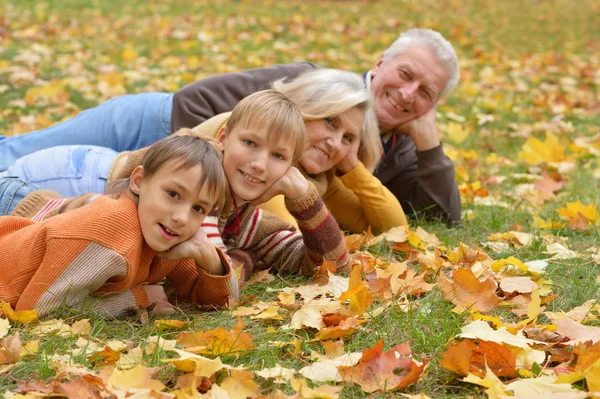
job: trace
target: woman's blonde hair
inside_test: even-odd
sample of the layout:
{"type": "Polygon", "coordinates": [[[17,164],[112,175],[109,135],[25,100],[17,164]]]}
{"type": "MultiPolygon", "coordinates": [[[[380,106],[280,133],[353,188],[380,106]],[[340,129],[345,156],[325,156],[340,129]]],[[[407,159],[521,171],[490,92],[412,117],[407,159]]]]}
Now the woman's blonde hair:
{"type": "Polygon", "coordinates": [[[358,157],[368,170],[372,172],[378,164],[382,154],[382,150],[376,116],[372,104],[372,95],[366,87],[364,81],[361,76],[354,73],[332,69],[320,69],[305,72],[289,82],[284,79],[273,82],[272,87],[291,99],[298,107],[305,120],[313,120],[334,117],[354,107],[364,110],[364,120],[361,133],[358,157]]]}
{"type": "Polygon", "coordinates": [[[272,89],[268,89],[251,94],[240,101],[233,110],[231,115],[227,121],[226,128],[230,131],[240,124],[245,128],[257,126],[266,128],[268,135],[265,139],[271,142],[276,142],[283,141],[290,144],[293,150],[292,164],[295,164],[300,158],[304,149],[306,131],[303,118],[296,104],[289,98],[280,92],[272,89]]]}
{"type": "MultiPolygon", "coordinates": [[[[190,128],[180,130],[174,134],[151,145],[144,155],[140,163],[143,168],[144,178],[148,178],[155,174],[167,161],[177,160],[178,162],[173,171],[186,170],[198,165],[202,165],[202,174],[198,182],[200,188],[208,183],[209,194],[214,198],[219,198],[216,204],[219,208],[222,204],[222,199],[228,188],[227,182],[223,168],[221,155],[208,140],[194,135],[190,128]]],[[[118,197],[129,187],[129,178],[113,181],[107,190],[108,194],[118,197]]]]}

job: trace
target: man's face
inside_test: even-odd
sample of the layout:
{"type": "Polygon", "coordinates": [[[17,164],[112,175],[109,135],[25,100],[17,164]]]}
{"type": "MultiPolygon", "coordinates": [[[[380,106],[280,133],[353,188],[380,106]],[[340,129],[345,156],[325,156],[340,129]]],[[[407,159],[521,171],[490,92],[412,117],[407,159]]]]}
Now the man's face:
{"type": "Polygon", "coordinates": [[[291,143],[277,142],[268,139],[269,135],[266,128],[261,126],[244,128],[243,126],[236,126],[230,130],[226,128],[220,133],[217,139],[217,146],[223,153],[223,163],[224,171],[231,189],[236,198],[247,201],[251,201],[259,197],[276,181],[286,173],[292,162],[294,151],[291,143]]]}
{"type": "Polygon", "coordinates": [[[131,190],[139,196],[138,209],[141,231],[148,246],[158,252],[165,251],[190,238],[200,227],[207,214],[211,211],[218,198],[210,192],[209,184],[199,185],[202,181],[202,166],[198,165],[188,169],[179,169],[177,160],[166,161],[152,176],[144,176],[142,167],[138,166],[132,174],[130,184],[131,190]]]}
{"type": "Polygon", "coordinates": [[[433,107],[438,100],[449,79],[448,72],[444,66],[427,46],[417,44],[410,47],[405,51],[384,64],[380,60],[372,70],[371,90],[374,97],[374,106],[377,116],[380,130],[385,133],[395,128],[421,116],[433,107]]]}

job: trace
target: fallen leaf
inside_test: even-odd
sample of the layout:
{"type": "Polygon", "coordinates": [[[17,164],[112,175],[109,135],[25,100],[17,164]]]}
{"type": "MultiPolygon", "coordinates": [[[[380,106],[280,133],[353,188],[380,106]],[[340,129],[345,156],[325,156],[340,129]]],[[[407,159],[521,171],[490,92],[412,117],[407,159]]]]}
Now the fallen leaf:
{"type": "Polygon", "coordinates": [[[459,305],[466,309],[471,308],[481,312],[485,312],[494,308],[500,304],[501,300],[495,293],[496,288],[496,284],[492,277],[489,277],[482,282],[475,276],[470,268],[459,268],[454,271],[453,276],[453,283],[447,280],[443,280],[439,283],[445,300],[450,301],[456,305],[459,305]]]}
{"type": "Polygon", "coordinates": [[[177,343],[181,345],[189,351],[202,354],[217,355],[226,353],[230,353],[254,349],[254,344],[251,334],[243,331],[246,325],[239,317],[236,324],[231,330],[221,327],[217,329],[209,331],[201,331],[194,333],[180,333],[177,337],[177,343]]]}
{"type": "Polygon", "coordinates": [[[449,345],[448,349],[442,354],[441,366],[464,376],[466,376],[471,373],[484,378],[486,371],[486,365],[493,371],[495,375],[502,377],[511,377],[515,375],[516,371],[516,357],[511,351],[498,343],[480,340],[476,343],[468,340],[449,345]]]}
{"type": "Polygon", "coordinates": [[[40,322],[37,315],[37,310],[17,311],[13,310],[9,303],[5,302],[0,302],[0,309],[4,315],[7,319],[13,322],[17,322],[21,324],[25,324],[29,323],[32,324],[40,322]]]}

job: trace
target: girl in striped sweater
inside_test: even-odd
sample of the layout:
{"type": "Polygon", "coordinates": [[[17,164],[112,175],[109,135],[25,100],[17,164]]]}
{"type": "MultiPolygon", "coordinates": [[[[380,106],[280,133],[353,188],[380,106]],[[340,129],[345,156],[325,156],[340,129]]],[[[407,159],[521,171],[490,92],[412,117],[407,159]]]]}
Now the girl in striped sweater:
{"type": "MultiPolygon", "coordinates": [[[[156,303],[155,314],[173,311],[159,282],[166,278],[177,290],[180,297],[198,304],[224,306],[238,295],[237,279],[225,254],[210,244],[200,225],[227,191],[220,155],[206,140],[191,136],[173,136],[151,146],[142,160],[113,196],[104,195],[96,198],[87,205],[40,222],[13,216],[0,217],[0,300],[8,302],[18,310],[37,309],[41,317],[61,305],[79,306],[90,298],[95,312],[117,316],[122,315],[131,309],[156,303]]],[[[37,191],[18,203],[22,209],[48,193],[37,191]]],[[[5,190],[6,182],[0,180],[0,189],[3,197],[13,195],[5,190]]],[[[46,201],[46,211],[57,201],[46,201]]]]}

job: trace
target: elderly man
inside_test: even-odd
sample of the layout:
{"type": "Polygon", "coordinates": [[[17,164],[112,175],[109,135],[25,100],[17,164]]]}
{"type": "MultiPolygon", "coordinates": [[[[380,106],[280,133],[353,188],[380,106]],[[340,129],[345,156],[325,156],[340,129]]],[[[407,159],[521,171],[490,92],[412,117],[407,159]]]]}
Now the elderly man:
{"type": "MultiPolygon", "coordinates": [[[[444,154],[435,122],[437,101],[455,87],[459,79],[458,61],[453,48],[438,32],[424,29],[411,29],[401,35],[384,53],[373,69],[365,74],[365,83],[372,91],[385,155],[374,174],[397,196],[408,215],[438,217],[452,224],[460,223],[460,198],[454,176],[454,168],[449,158],[444,154]]],[[[193,127],[218,114],[229,111],[243,98],[252,93],[269,87],[271,81],[284,77],[292,78],[307,70],[319,67],[310,63],[295,63],[214,76],[192,83],[175,93],[146,93],[116,97],[97,107],[82,112],[72,119],[42,130],[19,136],[0,138],[0,171],[5,170],[20,157],[38,150],[58,145],[81,144],[109,147],[116,151],[124,151],[145,147],[183,127],[193,127]]],[[[67,168],[64,173],[78,173],[77,168],[67,168]]]]}

